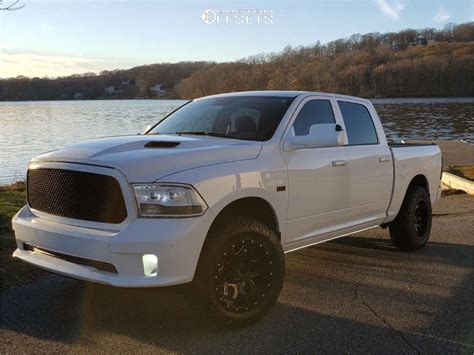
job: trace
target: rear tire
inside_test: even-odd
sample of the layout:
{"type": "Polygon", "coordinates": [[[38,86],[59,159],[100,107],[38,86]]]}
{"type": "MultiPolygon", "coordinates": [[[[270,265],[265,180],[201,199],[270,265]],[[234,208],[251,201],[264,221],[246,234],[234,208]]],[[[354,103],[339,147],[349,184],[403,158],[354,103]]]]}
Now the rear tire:
{"type": "Polygon", "coordinates": [[[210,308],[213,314],[226,323],[239,325],[250,324],[261,318],[273,307],[277,300],[283,284],[285,268],[285,262],[281,244],[275,232],[266,225],[258,221],[243,217],[234,217],[221,222],[207,238],[202,251],[199,264],[193,284],[205,298],[201,298],[210,308]]]}
{"type": "Polygon", "coordinates": [[[397,216],[390,225],[389,229],[391,238],[395,246],[400,249],[406,251],[415,251],[424,247],[429,239],[432,221],[432,211],[430,197],[428,191],[423,187],[415,186],[408,189],[407,193],[397,216]]]}

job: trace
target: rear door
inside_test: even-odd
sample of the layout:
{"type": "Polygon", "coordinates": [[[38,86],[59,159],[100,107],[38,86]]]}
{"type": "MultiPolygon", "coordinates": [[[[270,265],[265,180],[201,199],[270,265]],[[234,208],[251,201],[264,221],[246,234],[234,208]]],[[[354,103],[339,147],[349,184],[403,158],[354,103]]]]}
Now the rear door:
{"type": "Polygon", "coordinates": [[[372,105],[360,101],[347,99],[342,100],[338,99],[337,106],[343,122],[346,135],[346,148],[350,173],[349,212],[348,216],[349,222],[347,227],[372,222],[385,218],[390,201],[393,182],[393,166],[391,152],[387,144],[383,129],[372,105]]]}

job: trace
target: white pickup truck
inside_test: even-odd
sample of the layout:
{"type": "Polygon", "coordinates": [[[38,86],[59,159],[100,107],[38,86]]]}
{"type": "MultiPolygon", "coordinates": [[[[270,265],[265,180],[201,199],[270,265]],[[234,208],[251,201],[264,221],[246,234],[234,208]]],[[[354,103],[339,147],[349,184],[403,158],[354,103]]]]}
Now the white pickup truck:
{"type": "Polygon", "coordinates": [[[381,123],[373,106],[368,100],[340,95],[312,92],[263,91],[224,94],[201,98],[188,102],[142,134],[95,139],[72,145],[41,155],[31,161],[27,174],[27,203],[12,220],[18,246],[13,256],[52,272],[79,279],[122,287],[152,287],[188,284],[194,294],[204,295],[207,303],[220,318],[235,323],[248,323],[262,317],[276,302],[283,283],[285,268],[284,253],[379,226],[388,227],[394,244],[402,250],[418,250],[428,242],[431,225],[431,206],[440,197],[441,153],[437,145],[388,144],[381,123]]]}

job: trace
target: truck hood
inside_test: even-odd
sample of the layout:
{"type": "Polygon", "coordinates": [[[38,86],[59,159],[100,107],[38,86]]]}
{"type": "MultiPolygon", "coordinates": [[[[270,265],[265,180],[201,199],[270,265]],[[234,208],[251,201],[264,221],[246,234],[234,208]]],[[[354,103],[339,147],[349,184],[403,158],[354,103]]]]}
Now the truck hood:
{"type": "Polygon", "coordinates": [[[132,136],[124,136],[110,137],[88,140],[46,153],[34,158],[32,162],[50,161],[88,164],[106,166],[120,170],[130,182],[151,182],[177,172],[194,168],[222,163],[242,160],[255,159],[258,155],[262,146],[260,142],[203,136],[151,135],[134,135],[132,136]]]}

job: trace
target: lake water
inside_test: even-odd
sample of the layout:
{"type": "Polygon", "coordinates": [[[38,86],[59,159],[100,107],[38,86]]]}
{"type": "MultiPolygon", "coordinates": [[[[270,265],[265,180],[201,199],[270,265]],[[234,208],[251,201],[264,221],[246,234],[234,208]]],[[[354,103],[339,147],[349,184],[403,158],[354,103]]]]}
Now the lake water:
{"type": "MultiPolygon", "coordinates": [[[[98,101],[54,101],[32,102],[0,102],[0,185],[24,178],[28,160],[39,154],[75,142],[90,138],[126,134],[134,134],[142,131],[148,125],[154,123],[185,101],[179,100],[102,100],[98,101]]],[[[464,140],[474,144],[474,98],[462,98],[458,99],[381,99],[373,100],[380,115],[388,137],[410,139],[423,139],[464,140]]]]}

